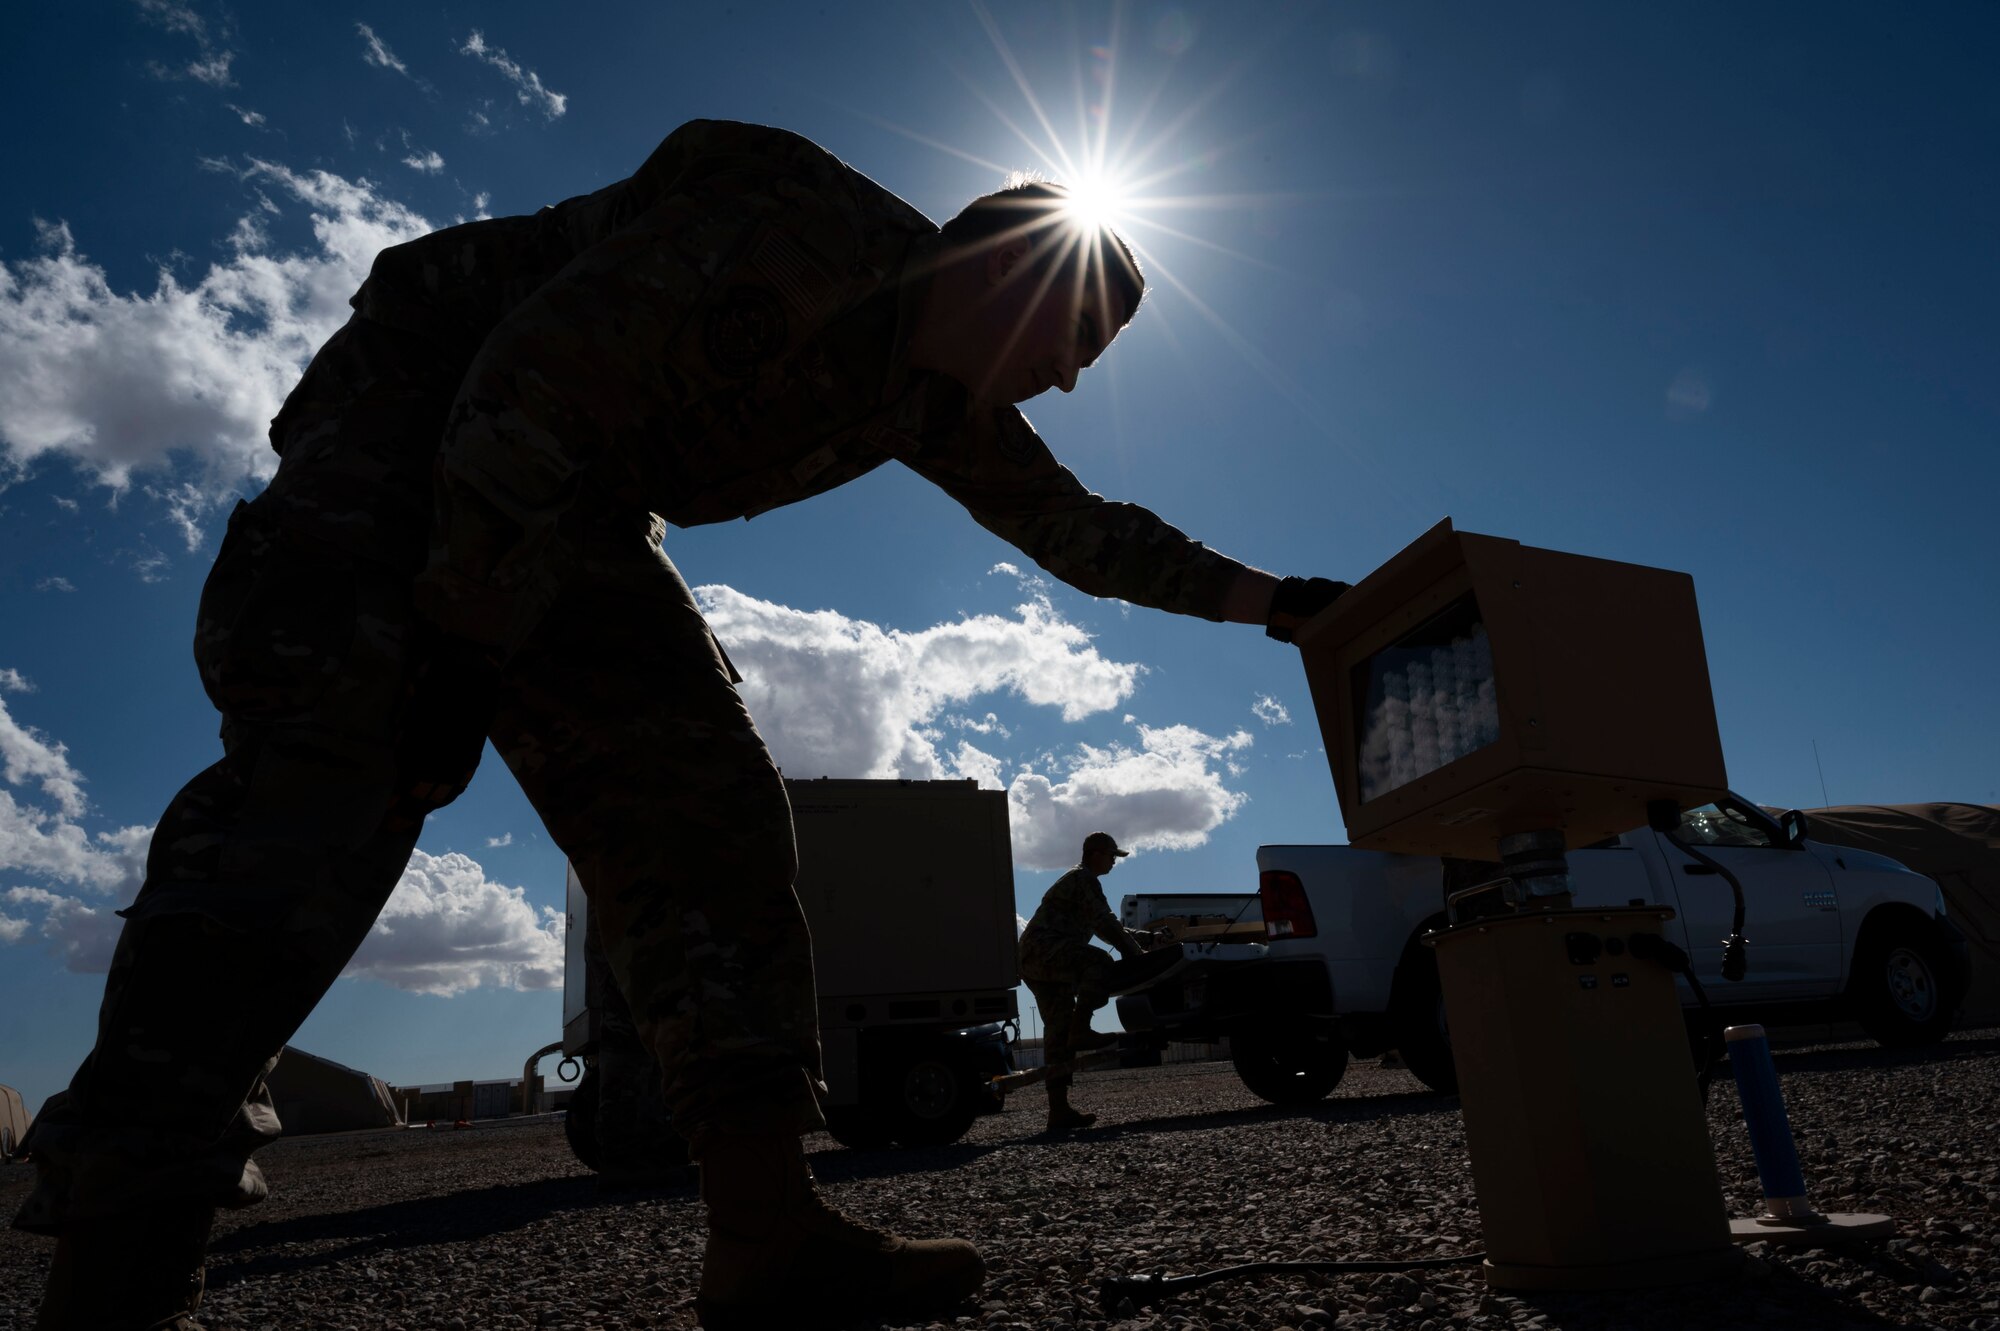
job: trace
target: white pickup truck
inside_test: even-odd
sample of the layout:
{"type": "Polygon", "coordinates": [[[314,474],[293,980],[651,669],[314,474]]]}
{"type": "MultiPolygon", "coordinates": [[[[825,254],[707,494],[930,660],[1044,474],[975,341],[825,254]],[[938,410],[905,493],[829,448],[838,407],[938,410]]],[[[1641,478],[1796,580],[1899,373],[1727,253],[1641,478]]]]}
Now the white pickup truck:
{"type": "MultiPolygon", "coordinates": [[[[1725,878],[1648,828],[1568,852],[1576,905],[1660,904],[1674,908],[1670,939],[1686,950],[1710,1004],[1728,1014],[1775,1024],[1853,1019],[1884,1045],[1929,1044],[1947,1033],[1966,987],[1966,941],[1948,919],[1937,883],[1882,855],[1808,840],[1797,813],[1776,818],[1734,795],[1682,815],[1678,837],[1737,876],[1744,892],[1747,971],[1740,981],[1722,977],[1723,941],[1731,930],[1735,896],[1725,878]]],[[[1350,1054],[1367,1057],[1395,1048],[1410,1070],[1435,1091],[1457,1089],[1433,955],[1421,935],[1446,923],[1445,897],[1497,875],[1496,867],[1335,845],[1265,845],[1257,851],[1261,913],[1268,938],[1258,954],[1175,969],[1145,992],[1119,999],[1126,1030],[1157,1040],[1226,1032],[1237,1070],[1250,1090],[1275,1103],[1307,1103],[1323,1097],[1340,1081],[1350,1054]]],[[[1698,1005],[1685,979],[1678,981],[1685,1006],[1698,1005]]]]}

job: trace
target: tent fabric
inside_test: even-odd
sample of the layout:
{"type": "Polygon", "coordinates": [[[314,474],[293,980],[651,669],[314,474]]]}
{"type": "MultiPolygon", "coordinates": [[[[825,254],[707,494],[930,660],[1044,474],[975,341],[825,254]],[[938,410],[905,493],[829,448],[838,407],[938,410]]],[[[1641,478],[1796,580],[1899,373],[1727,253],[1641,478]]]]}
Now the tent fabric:
{"type": "Polygon", "coordinates": [[[266,1084],[287,1136],[368,1129],[395,1126],[401,1121],[386,1083],[372,1076],[286,1045],[266,1084]]]}
{"type": "Polygon", "coordinates": [[[1924,804],[1843,806],[1806,810],[1806,834],[1815,841],[1869,851],[1888,856],[1936,880],[1945,895],[1949,916],[1971,942],[1971,983],[1961,1015],[1961,1025],[2000,1024],[2000,806],[1959,803],[1924,804]]]}

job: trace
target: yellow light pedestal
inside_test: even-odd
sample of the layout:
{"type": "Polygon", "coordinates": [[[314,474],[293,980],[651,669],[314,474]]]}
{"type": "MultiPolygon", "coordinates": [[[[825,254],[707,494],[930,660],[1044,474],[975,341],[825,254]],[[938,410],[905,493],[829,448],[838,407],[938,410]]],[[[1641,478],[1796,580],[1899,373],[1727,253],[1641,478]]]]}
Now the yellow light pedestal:
{"type": "Polygon", "coordinates": [[[1644,906],[1602,909],[1546,909],[1475,919],[1432,934],[1424,940],[1436,951],[1487,1255],[1484,1271],[1489,1286],[1508,1289],[1607,1289],[1690,1283],[1727,1277],[1742,1267],[1720,1188],[1672,974],[1661,962],[1632,955],[1634,935],[1660,936],[1671,909],[1644,906]]]}

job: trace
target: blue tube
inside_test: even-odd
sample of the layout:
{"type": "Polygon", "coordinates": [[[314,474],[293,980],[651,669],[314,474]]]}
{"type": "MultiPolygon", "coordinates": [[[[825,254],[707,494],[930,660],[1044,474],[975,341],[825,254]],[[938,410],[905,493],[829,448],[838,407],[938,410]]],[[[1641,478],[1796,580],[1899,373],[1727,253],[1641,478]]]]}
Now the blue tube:
{"type": "Polygon", "coordinates": [[[1725,1033],[1731,1067],[1739,1095],[1764,1196],[1773,1215],[1788,1216],[1813,1214],[1805,1199],[1805,1186],[1765,1030],[1761,1025],[1730,1026],[1725,1033]]]}

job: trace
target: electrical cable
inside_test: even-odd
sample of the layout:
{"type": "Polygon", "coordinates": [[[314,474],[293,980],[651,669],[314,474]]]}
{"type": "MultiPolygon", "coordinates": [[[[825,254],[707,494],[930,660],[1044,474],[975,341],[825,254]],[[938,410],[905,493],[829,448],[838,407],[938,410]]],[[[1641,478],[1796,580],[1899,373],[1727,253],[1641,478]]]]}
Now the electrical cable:
{"type": "Polygon", "coordinates": [[[1728,867],[1684,840],[1676,829],[1662,832],[1663,837],[1685,854],[1721,877],[1729,884],[1733,893],[1733,914],[1730,934],[1723,941],[1721,972],[1724,978],[1733,982],[1742,980],[1747,972],[1746,943],[1742,933],[1745,919],[1745,897],[1740,881],[1728,867]]]}
{"type": "Polygon", "coordinates": [[[1101,1309],[1108,1315],[1115,1315],[1120,1304],[1129,1300],[1137,1310],[1167,1297],[1229,1279],[1286,1272],[1347,1273],[1385,1273],[1469,1265],[1485,1260],[1483,1251],[1447,1257],[1399,1260],[1310,1261],[1276,1261],[1254,1262],[1176,1277],[1159,1274],[1105,1279],[1100,1286],[1101,1309]]]}

